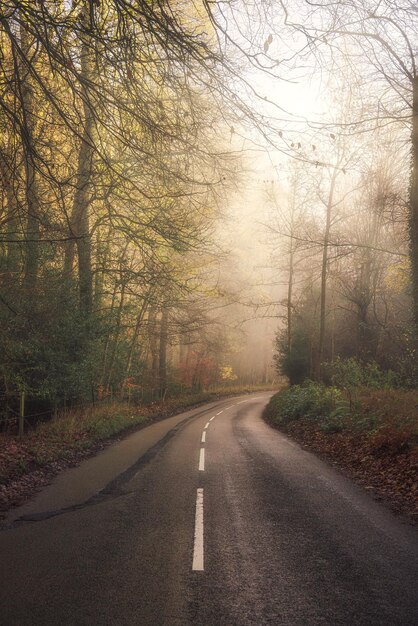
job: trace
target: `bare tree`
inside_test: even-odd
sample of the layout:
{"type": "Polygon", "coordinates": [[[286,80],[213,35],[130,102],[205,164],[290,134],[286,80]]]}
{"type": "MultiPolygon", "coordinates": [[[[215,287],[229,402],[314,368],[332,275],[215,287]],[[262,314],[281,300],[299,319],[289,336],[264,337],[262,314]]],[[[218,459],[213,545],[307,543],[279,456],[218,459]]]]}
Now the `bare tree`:
{"type": "Polygon", "coordinates": [[[412,270],[413,318],[418,329],[418,77],[416,61],[416,47],[418,27],[418,14],[413,0],[394,3],[390,0],[376,2],[369,0],[339,0],[335,3],[317,2],[313,12],[311,2],[303,1],[294,5],[291,10],[282,5],[286,25],[305,38],[304,57],[308,51],[315,54],[319,63],[324,63],[332,56],[341,72],[346,64],[363,72],[370,86],[373,80],[374,112],[346,121],[342,129],[348,133],[363,132],[374,127],[397,123],[400,127],[406,124],[410,127],[411,168],[409,199],[410,254],[412,270]]]}

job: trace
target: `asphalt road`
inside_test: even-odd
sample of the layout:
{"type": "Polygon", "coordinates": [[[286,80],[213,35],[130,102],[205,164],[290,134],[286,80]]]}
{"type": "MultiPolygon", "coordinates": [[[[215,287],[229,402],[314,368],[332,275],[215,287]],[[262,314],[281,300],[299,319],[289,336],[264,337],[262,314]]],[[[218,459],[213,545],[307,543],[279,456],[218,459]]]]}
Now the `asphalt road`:
{"type": "Polygon", "coordinates": [[[288,626],[343,625],[377,625],[398,626],[418,625],[418,533],[330,467],[266,425],[259,417],[269,394],[257,394],[250,397],[226,400],[186,414],[155,444],[119,475],[114,477],[101,493],[73,506],[31,517],[33,521],[16,521],[13,527],[0,533],[0,624],[6,626],[44,625],[170,625],[238,626],[271,624],[288,626]]]}

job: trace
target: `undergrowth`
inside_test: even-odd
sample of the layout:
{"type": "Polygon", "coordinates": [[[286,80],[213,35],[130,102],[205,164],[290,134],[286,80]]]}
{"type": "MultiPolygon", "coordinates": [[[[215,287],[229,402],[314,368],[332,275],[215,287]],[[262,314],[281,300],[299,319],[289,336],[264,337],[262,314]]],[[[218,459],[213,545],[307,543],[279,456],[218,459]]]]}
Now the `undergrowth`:
{"type": "Polygon", "coordinates": [[[394,454],[401,453],[418,444],[418,396],[416,391],[396,389],[382,389],[358,387],[354,402],[352,391],[309,381],[301,385],[294,385],[274,395],[265,409],[265,417],[272,425],[284,429],[293,422],[301,420],[309,423],[319,431],[327,434],[346,432],[352,435],[367,435],[372,454],[394,454]]]}
{"type": "Polygon", "coordinates": [[[333,386],[327,386],[310,381],[300,385],[294,385],[273,396],[266,410],[266,417],[275,424],[281,424],[302,418],[307,418],[317,420],[325,430],[334,431],[342,428],[343,420],[350,412],[350,403],[341,390],[333,386]]]}
{"type": "Polygon", "coordinates": [[[58,414],[51,420],[41,423],[33,430],[29,431],[22,439],[4,434],[0,434],[0,484],[20,476],[37,467],[42,467],[61,460],[77,459],[78,455],[112,438],[133,428],[141,427],[151,422],[180,412],[196,405],[225,396],[266,389],[267,386],[239,386],[218,388],[205,392],[190,393],[157,402],[141,405],[134,405],[127,402],[117,401],[107,404],[103,403],[83,409],[69,410],[58,414]]]}

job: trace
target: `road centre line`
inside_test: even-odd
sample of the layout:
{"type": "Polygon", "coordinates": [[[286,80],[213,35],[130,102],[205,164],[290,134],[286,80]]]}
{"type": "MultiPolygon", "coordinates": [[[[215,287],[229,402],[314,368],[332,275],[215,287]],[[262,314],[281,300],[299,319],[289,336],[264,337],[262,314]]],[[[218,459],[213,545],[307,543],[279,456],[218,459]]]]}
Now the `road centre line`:
{"type": "Polygon", "coordinates": [[[200,470],[198,471],[204,471],[205,467],[205,450],[204,448],[200,448],[199,465],[198,469],[200,470]]]}
{"type": "Polygon", "coordinates": [[[210,425],[210,421],[206,423],[204,430],[206,430],[209,426],[210,425]]]}
{"type": "Polygon", "coordinates": [[[233,407],[235,405],[231,405],[227,407],[223,410],[227,410],[233,407]]]}
{"type": "Polygon", "coordinates": [[[210,422],[214,419],[215,419],[216,416],[212,416],[209,421],[210,422]]]}
{"type": "Polygon", "coordinates": [[[192,568],[193,571],[204,571],[204,538],[203,515],[204,511],[203,506],[203,488],[198,488],[197,491],[196,501],[195,524],[194,544],[192,568]]]}
{"type": "Polygon", "coordinates": [[[202,434],[201,442],[204,443],[206,442],[206,430],[204,430],[202,434]]]}
{"type": "Polygon", "coordinates": [[[221,415],[219,414],[223,413],[223,410],[219,411],[216,415],[221,415]]]}

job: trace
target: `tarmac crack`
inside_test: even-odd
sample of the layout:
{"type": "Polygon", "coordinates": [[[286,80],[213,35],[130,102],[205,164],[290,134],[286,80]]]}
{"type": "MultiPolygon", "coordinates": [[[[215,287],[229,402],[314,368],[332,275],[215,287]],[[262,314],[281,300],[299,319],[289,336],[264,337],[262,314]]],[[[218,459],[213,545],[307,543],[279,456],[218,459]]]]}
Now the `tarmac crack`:
{"type": "Polygon", "coordinates": [[[189,422],[199,417],[208,410],[205,410],[191,416],[182,421],[169,431],[155,444],[150,448],[131,466],[112,480],[101,490],[83,502],[59,509],[24,515],[9,523],[2,523],[0,526],[0,531],[11,530],[28,523],[38,523],[54,517],[74,512],[128,495],[135,492],[134,490],[123,490],[123,485],[127,484],[138,472],[154,458],[159,451],[163,449],[168,442],[189,422]]]}

